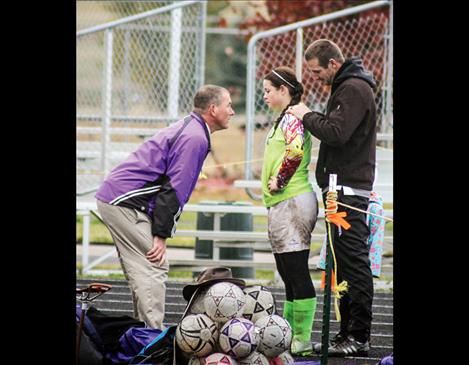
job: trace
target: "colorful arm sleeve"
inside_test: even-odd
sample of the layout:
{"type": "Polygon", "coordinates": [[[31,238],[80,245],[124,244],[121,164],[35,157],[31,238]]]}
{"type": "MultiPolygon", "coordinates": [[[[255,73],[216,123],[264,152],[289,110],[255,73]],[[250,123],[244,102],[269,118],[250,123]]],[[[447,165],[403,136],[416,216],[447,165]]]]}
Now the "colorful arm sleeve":
{"type": "Polygon", "coordinates": [[[286,147],[284,157],[277,176],[277,184],[280,189],[284,188],[288,183],[296,171],[302,160],[304,153],[304,128],[302,122],[291,114],[286,114],[280,123],[280,126],[284,134],[286,147]]]}

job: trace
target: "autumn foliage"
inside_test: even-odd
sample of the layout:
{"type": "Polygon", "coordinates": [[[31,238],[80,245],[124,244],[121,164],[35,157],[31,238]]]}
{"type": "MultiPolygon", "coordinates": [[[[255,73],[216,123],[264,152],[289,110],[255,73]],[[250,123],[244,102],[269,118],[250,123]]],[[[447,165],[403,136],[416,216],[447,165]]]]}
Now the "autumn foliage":
{"type": "MultiPolygon", "coordinates": [[[[384,81],[384,66],[386,62],[385,43],[385,36],[388,25],[388,8],[384,6],[345,17],[341,17],[329,22],[303,28],[303,34],[304,48],[313,41],[320,38],[327,38],[333,40],[342,50],[345,57],[360,56],[363,60],[364,66],[373,73],[378,85],[378,104],[382,103],[379,93],[384,81]]],[[[247,31],[245,38],[247,42],[253,34],[278,27],[370,2],[371,1],[345,0],[324,1],[314,0],[266,0],[245,2],[255,9],[250,16],[246,16],[240,24],[239,28],[247,31]]],[[[256,79],[260,79],[275,66],[286,65],[294,68],[295,60],[295,33],[291,31],[268,39],[261,39],[257,44],[257,58],[256,79]]],[[[320,89],[319,83],[314,83],[306,77],[303,82],[307,90],[316,90],[314,97],[316,103],[324,103],[327,99],[328,91],[320,89]]],[[[227,24],[226,19],[221,18],[219,25],[223,26],[227,24]]],[[[307,69],[304,64],[303,70],[307,69]]]]}
{"type": "MultiPolygon", "coordinates": [[[[263,2],[250,1],[249,5],[260,10],[255,11],[255,16],[246,18],[239,26],[240,29],[247,30],[251,36],[254,33],[292,23],[344,9],[351,6],[356,6],[370,1],[344,0],[277,0],[268,0],[264,2],[268,14],[259,9],[264,6],[263,2]]],[[[226,20],[222,17],[218,26],[226,26],[226,20]]]]}

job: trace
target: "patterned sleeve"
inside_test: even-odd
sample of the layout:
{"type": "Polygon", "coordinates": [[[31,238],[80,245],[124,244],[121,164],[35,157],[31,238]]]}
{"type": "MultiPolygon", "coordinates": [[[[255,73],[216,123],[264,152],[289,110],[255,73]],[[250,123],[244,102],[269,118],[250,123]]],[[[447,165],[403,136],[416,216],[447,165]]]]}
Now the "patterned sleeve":
{"type": "Polygon", "coordinates": [[[286,144],[284,157],[277,176],[277,184],[280,189],[284,188],[288,183],[296,171],[302,160],[304,153],[304,128],[302,122],[291,114],[286,114],[280,123],[280,126],[284,134],[286,144]]]}

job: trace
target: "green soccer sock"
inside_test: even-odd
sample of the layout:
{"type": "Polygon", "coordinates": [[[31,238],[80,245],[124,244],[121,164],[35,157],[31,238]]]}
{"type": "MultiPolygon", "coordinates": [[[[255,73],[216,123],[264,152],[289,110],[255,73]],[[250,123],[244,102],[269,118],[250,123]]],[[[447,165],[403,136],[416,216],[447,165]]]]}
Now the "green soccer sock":
{"type": "Polygon", "coordinates": [[[284,303],[283,312],[283,316],[288,322],[292,328],[293,333],[294,332],[293,313],[293,307],[294,303],[291,301],[285,300],[284,303]]]}
{"type": "Polygon", "coordinates": [[[300,354],[312,351],[311,334],[315,313],[316,312],[317,298],[310,298],[295,300],[293,302],[293,324],[292,328],[294,328],[291,352],[295,354],[300,354]]]}

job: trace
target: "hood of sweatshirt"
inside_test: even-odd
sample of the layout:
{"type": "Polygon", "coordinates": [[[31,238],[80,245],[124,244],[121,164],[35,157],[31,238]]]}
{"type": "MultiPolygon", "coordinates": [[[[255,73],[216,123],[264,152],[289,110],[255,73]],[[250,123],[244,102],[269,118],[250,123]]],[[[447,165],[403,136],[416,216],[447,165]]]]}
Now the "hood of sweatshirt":
{"type": "Polygon", "coordinates": [[[376,83],[372,74],[372,73],[364,69],[362,60],[358,57],[354,57],[345,60],[345,61],[339,69],[336,74],[332,83],[332,92],[344,81],[349,78],[358,78],[363,80],[367,82],[373,90],[376,86],[376,83]]]}

